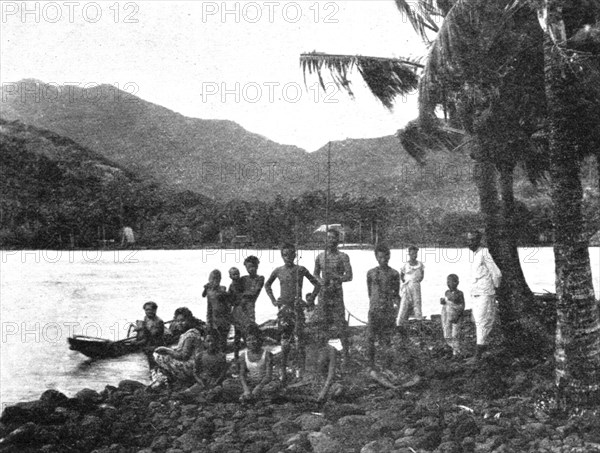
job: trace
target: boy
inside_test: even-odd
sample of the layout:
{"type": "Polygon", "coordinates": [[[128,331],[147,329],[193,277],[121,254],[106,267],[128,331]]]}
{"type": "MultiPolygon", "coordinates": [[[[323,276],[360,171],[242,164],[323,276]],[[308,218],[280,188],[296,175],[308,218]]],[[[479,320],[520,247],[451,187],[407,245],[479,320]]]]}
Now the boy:
{"type": "Polygon", "coordinates": [[[454,358],[460,356],[460,330],[462,322],[462,317],[465,307],[464,293],[457,289],[460,280],[456,274],[450,274],[447,278],[447,283],[448,289],[445,293],[445,296],[439,300],[442,305],[441,317],[444,337],[448,346],[452,349],[454,358]]]}
{"type": "Polygon", "coordinates": [[[255,309],[255,304],[264,284],[264,276],[256,275],[260,261],[256,256],[248,256],[244,261],[244,265],[247,271],[248,275],[241,277],[241,284],[243,288],[243,292],[241,296],[241,310],[247,322],[256,322],[255,309]]]}
{"type": "Polygon", "coordinates": [[[201,297],[207,297],[207,327],[209,331],[215,329],[218,333],[218,344],[220,352],[226,352],[227,340],[231,324],[231,307],[228,294],[225,287],[220,285],[221,279],[221,271],[214,269],[209,276],[209,281],[205,286],[201,297]]]}
{"type": "Polygon", "coordinates": [[[236,363],[239,356],[239,351],[241,348],[241,341],[244,336],[244,330],[249,321],[246,317],[245,313],[242,307],[242,297],[244,290],[244,284],[240,276],[239,268],[233,267],[229,269],[229,274],[231,281],[228,291],[230,302],[232,306],[232,320],[234,328],[234,363],[236,363]]]}
{"type": "Polygon", "coordinates": [[[399,292],[400,284],[400,273],[389,266],[390,254],[390,250],[386,245],[380,244],[375,247],[375,256],[379,266],[368,271],[367,276],[367,284],[369,300],[369,306],[367,332],[367,349],[369,362],[372,368],[375,363],[375,340],[389,346],[394,328],[394,323],[396,310],[400,302],[399,292]]]}
{"type": "Polygon", "coordinates": [[[424,277],[424,267],[423,263],[417,260],[418,247],[414,246],[410,246],[408,250],[409,257],[409,261],[404,264],[400,271],[400,277],[402,282],[401,289],[401,302],[397,322],[399,326],[403,325],[408,319],[412,310],[416,319],[422,319],[421,286],[420,284],[424,277]]]}
{"type": "Polygon", "coordinates": [[[143,321],[137,321],[135,329],[137,333],[137,340],[143,344],[143,350],[147,358],[150,370],[154,369],[156,365],[152,353],[157,346],[164,346],[164,334],[165,332],[163,320],[157,316],[157,303],[150,301],[143,304],[143,308],[145,313],[145,317],[143,321]]]}
{"type": "Polygon", "coordinates": [[[314,300],[321,287],[319,282],[305,267],[295,264],[296,250],[294,245],[287,243],[281,247],[281,255],[285,265],[275,269],[265,284],[265,290],[274,306],[278,307],[278,324],[281,331],[282,359],[282,381],[285,382],[287,377],[287,363],[292,341],[296,335],[297,347],[300,367],[303,368],[304,344],[303,330],[305,318],[303,307],[302,294],[303,279],[307,278],[313,285],[313,292],[307,296],[308,305],[314,305],[314,300]],[[280,284],[280,296],[277,300],[273,295],[272,285],[277,278],[280,284]]]}

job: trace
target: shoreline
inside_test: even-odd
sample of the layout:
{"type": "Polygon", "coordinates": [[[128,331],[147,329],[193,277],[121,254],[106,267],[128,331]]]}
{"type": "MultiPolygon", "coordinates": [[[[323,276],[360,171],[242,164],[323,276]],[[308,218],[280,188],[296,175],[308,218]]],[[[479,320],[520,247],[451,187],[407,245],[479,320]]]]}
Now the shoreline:
{"type": "MultiPolygon", "coordinates": [[[[394,390],[386,389],[370,378],[364,359],[363,334],[358,328],[353,331],[352,368],[336,377],[346,389],[340,397],[320,404],[289,391],[279,397],[242,404],[237,401],[242,389],[234,378],[226,380],[222,388],[184,401],[177,398],[177,389],[148,393],[146,385],[126,379],[99,392],[83,388],[71,399],[54,390],[45,391],[39,400],[21,403],[5,408],[0,419],[0,452],[43,452],[148,453],[155,452],[252,453],[303,452],[326,453],[348,452],[443,453],[600,452],[600,416],[588,414],[569,418],[553,410],[552,390],[554,375],[552,351],[514,358],[507,355],[499,346],[501,342],[496,329],[492,339],[492,352],[476,366],[446,357],[438,321],[410,321],[408,339],[395,335],[392,347],[378,355],[378,361],[398,376],[417,375],[422,379],[416,386],[394,390]]],[[[469,321],[464,328],[464,344],[469,354],[473,348],[473,326],[469,321]]]]}

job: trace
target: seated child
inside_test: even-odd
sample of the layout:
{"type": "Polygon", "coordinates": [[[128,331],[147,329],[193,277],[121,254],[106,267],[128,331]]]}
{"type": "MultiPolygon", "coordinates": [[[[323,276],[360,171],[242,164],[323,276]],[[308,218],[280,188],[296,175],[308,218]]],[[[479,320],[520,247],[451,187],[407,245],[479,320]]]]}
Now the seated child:
{"type": "Polygon", "coordinates": [[[460,346],[460,333],[462,321],[462,317],[465,307],[464,293],[457,289],[459,282],[459,277],[455,274],[450,274],[447,278],[447,283],[448,289],[445,293],[445,296],[439,300],[442,305],[441,317],[444,337],[447,343],[452,349],[454,357],[459,356],[461,351],[460,346]]]}
{"type": "Polygon", "coordinates": [[[240,401],[245,401],[264,394],[270,394],[276,392],[278,389],[279,380],[272,380],[273,362],[272,354],[267,349],[263,347],[263,338],[261,330],[255,323],[248,325],[246,336],[247,350],[240,354],[239,361],[239,368],[240,372],[239,376],[243,391],[240,401]]]}
{"type": "Polygon", "coordinates": [[[205,349],[196,356],[194,368],[194,377],[198,385],[204,390],[209,390],[217,386],[221,385],[226,376],[228,366],[225,354],[219,351],[217,342],[218,334],[215,330],[208,332],[204,343],[205,349]]]}
{"type": "Polygon", "coordinates": [[[342,386],[338,383],[333,383],[336,371],[337,363],[337,350],[332,346],[328,344],[328,332],[327,325],[320,319],[313,318],[307,326],[304,372],[300,381],[288,386],[289,389],[299,389],[303,388],[312,398],[316,397],[317,402],[323,402],[328,396],[339,396],[343,390],[342,386]]]}

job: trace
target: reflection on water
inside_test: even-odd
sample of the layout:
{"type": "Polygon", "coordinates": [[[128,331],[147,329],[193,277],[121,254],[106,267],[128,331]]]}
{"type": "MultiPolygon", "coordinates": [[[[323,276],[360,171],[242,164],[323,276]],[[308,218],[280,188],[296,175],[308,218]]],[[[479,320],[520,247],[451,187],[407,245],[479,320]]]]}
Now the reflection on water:
{"type": "MultiPolygon", "coordinates": [[[[159,304],[158,315],[168,321],[177,307],[187,306],[200,318],[205,319],[207,301],[199,296],[211,270],[220,269],[225,276],[222,284],[228,285],[227,270],[233,266],[243,269],[243,260],[252,253],[261,259],[259,273],[267,277],[274,268],[282,264],[279,252],[272,250],[148,250],[141,251],[1,251],[0,294],[1,298],[0,317],[2,322],[0,400],[3,404],[37,398],[46,389],[55,388],[70,396],[85,387],[101,391],[107,384],[116,385],[121,379],[133,379],[148,383],[147,363],[143,354],[134,354],[114,359],[91,361],[79,353],[68,349],[67,338],[75,334],[101,337],[116,340],[124,338],[131,322],[143,318],[142,304],[152,299],[159,304]]],[[[466,249],[421,248],[419,259],[425,263],[425,278],[422,285],[423,311],[426,316],[439,312],[439,299],[445,291],[446,274],[457,273],[461,279],[460,289],[466,292],[470,256],[466,249]]],[[[347,308],[355,318],[366,320],[368,308],[365,273],[377,264],[372,250],[348,250],[354,272],[354,280],[343,285],[347,308]]],[[[550,248],[520,249],[520,256],[526,278],[534,292],[554,291],[553,253],[550,248]]],[[[275,317],[276,311],[263,291],[257,302],[257,322],[275,317]]],[[[596,296],[599,297],[600,248],[590,248],[596,296]]],[[[317,251],[301,251],[300,263],[312,271],[317,251]]],[[[393,250],[390,265],[398,269],[407,258],[405,251],[393,250]]],[[[275,282],[274,289],[277,295],[278,288],[275,282]]],[[[351,324],[359,323],[351,318],[351,324]]]]}

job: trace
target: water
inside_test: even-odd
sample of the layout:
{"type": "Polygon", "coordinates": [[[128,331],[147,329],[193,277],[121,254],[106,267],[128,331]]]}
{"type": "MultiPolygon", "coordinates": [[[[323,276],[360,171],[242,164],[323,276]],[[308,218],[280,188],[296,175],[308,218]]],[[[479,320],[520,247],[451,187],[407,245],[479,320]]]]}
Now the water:
{"type": "MultiPolygon", "coordinates": [[[[46,389],[55,388],[70,396],[85,387],[101,391],[107,383],[113,385],[126,378],[149,382],[145,358],[138,353],[116,359],[91,361],[79,353],[68,349],[67,337],[75,333],[118,340],[125,337],[130,322],[143,318],[142,304],[151,299],[159,304],[158,315],[168,321],[177,307],[187,306],[200,318],[205,319],[207,301],[199,296],[210,271],[218,267],[224,275],[222,284],[229,285],[227,270],[234,265],[243,271],[243,259],[250,254],[257,255],[261,261],[259,272],[267,278],[273,268],[282,264],[278,250],[179,250],[105,251],[0,251],[0,317],[2,326],[0,349],[0,401],[3,405],[37,398],[46,389]]],[[[455,273],[466,283],[469,266],[469,255],[466,249],[422,248],[419,258],[425,265],[425,279],[422,284],[423,308],[424,316],[439,313],[439,298],[444,294],[446,274],[455,273]]],[[[366,272],[376,265],[372,250],[348,250],[354,272],[354,281],[344,284],[346,306],[356,319],[351,319],[351,325],[367,319],[368,303],[366,287],[366,272]]],[[[554,291],[554,264],[552,248],[526,248],[519,251],[527,282],[535,292],[554,291]]],[[[276,311],[263,290],[257,302],[257,322],[275,317],[276,311]]],[[[600,295],[600,248],[590,248],[596,296],[600,295]]],[[[312,272],[317,251],[302,251],[299,262],[312,272]]],[[[407,258],[406,251],[393,250],[390,265],[398,269],[407,258]]],[[[308,292],[312,286],[306,281],[304,291],[308,292]]],[[[278,286],[275,282],[274,289],[278,295],[278,286]]],[[[466,292],[466,285],[458,285],[466,292]]]]}

